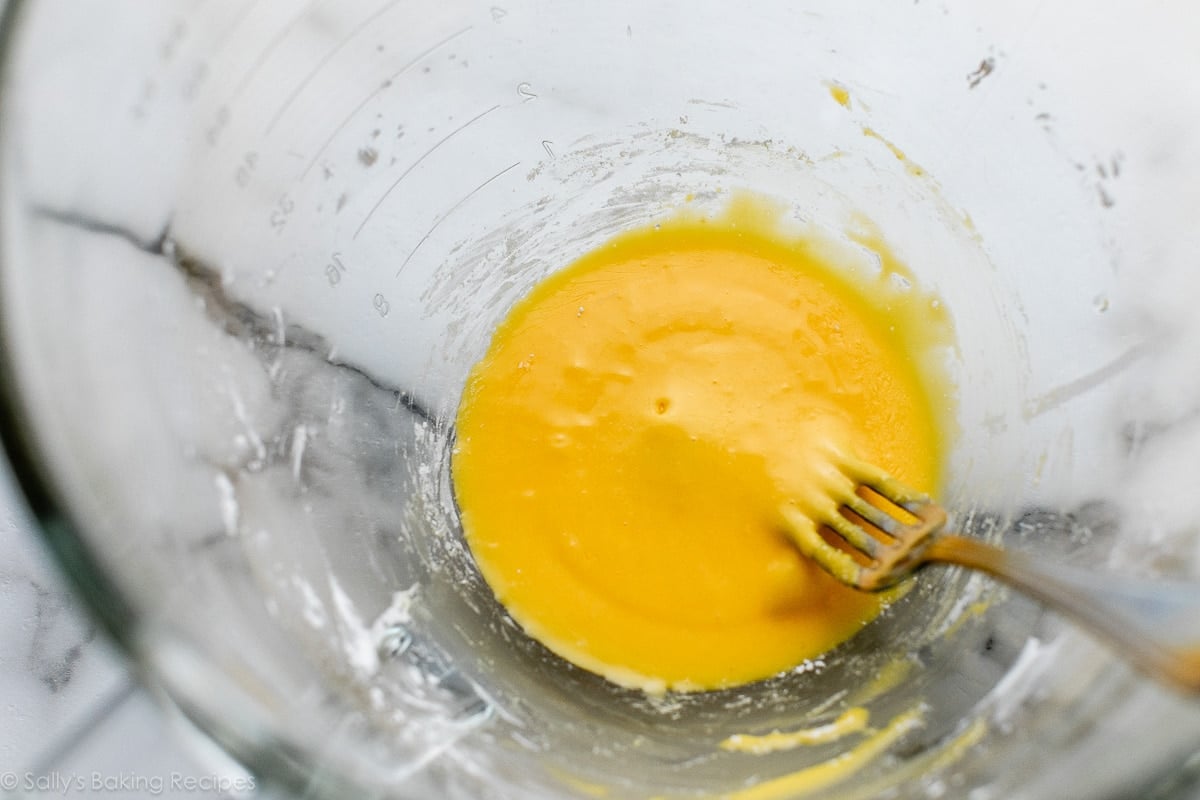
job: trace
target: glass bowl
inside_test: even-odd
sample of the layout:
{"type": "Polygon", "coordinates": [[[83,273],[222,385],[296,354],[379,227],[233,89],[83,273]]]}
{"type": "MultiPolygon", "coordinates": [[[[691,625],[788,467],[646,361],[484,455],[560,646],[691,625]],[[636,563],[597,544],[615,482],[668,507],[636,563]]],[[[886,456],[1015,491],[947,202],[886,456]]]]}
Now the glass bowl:
{"type": "Polygon", "coordinates": [[[253,0],[86,4],[47,0],[5,6],[0,113],[0,354],[3,442],[47,540],[93,610],[155,688],[265,783],[308,797],[1081,797],[1178,796],[1193,789],[1200,766],[1200,706],[1144,681],[1088,636],[979,576],[937,568],[846,645],[783,675],[735,690],[647,697],[571,667],[522,634],[483,584],[463,542],[447,471],[455,410],[466,375],[504,311],[535,282],[616,233],[679,213],[717,213],[742,191],[779,203],[782,225],[822,229],[868,268],[880,257],[862,238],[877,237],[944,301],[955,321],[956,435],[943,499],[961,531],[1095,569],[1200,579],[1200,501],[1189,480],[1200,449],[1200,326],[1192,309],[1200,250],[1200,56],[1190,4],[783,2],[365,2],[258,3],[253,0]],[[853,707],[869,712],[870,730],[761,756],[721,749],[728,735],[824,726],[853,707]]]}

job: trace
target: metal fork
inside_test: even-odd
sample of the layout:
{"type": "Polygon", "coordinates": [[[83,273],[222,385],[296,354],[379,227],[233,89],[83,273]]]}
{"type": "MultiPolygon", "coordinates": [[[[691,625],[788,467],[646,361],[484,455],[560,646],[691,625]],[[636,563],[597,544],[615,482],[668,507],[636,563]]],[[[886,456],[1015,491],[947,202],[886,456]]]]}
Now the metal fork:
{"type": "Polygon", "coordinates": [[[926,495],[908,488],[868,464],[846,463],[831,482],[827,504],[814,513],[790,504],[782,509],[792,537],[801,551],[841,582],[864,591],[879,591],[893,586],[929,562],[943,562],[981,570],[1062,613],[1115,648],[1116,652],[1149,676],[1186,692],[1200,693],[1200,581],[1194,583],[1108,574],[1049,563],[1019,552],[997,548],[978,540],[942,532],[948,518],[945,510],[926,495]]]}

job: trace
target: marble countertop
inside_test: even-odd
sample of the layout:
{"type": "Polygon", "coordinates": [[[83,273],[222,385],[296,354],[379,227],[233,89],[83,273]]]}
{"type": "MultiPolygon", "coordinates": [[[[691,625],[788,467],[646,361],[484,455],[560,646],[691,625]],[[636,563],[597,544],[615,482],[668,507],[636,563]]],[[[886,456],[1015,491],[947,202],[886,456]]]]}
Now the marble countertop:
{"type": "Polygon", "coordinates": [[[235,796],[213,787],[221,773],[196,748],[196,738],[179,735],[174,729],[184,724],[159,707],[137,681],[122,657],[88,618],[36,536],[22,499],[16,494],[7,463],[0,459],[0,720],[0,797],[213,798],[235,796]]]}

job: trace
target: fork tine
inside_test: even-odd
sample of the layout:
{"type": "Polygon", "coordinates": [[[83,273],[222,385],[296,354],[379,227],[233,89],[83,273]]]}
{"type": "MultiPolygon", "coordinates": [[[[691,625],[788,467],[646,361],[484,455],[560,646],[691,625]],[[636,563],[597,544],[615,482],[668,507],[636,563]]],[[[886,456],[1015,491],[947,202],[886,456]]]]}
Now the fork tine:
{"type": "Polygon", "coordinates": [[[891,477],[884,475],[871,482],[863,481],[865,485],[886,500],[915,515],[919,510],[930,502],[929,496],[908,487],[891,477]]]}
{"type": "Polygon", "coordinates": [[[793,506],[785,505],[780,509],[789,525],[789,534],[802,553],[822,567],[835,578],[848,585],[858,586],[863,569],[849,554],[838,549],[826,541],[819,532],[812,518],[793,506]]]}
{"type": "Polygon", "coordinates": [[[878,528],[886,534],[894,538],[901,524],[898,520],[856,494],[852,494],[843,500],[843,505],[870,524],[878,528]]]}
{"type": "Polygon", "coordinates": [[[868,463],[847,460],[842,466],[844,472],[853,482],[867,487],[886,500],[915,515],[923,506],[930,502],[929,496],[906,486],[878,468],[868,463]]]}
{"type": "Polygon", "coordinates": [[[879,555],[880,543],[858,524],[835,511],[827,515],[822,521],[852,546],[874,560],[879,555]]]}

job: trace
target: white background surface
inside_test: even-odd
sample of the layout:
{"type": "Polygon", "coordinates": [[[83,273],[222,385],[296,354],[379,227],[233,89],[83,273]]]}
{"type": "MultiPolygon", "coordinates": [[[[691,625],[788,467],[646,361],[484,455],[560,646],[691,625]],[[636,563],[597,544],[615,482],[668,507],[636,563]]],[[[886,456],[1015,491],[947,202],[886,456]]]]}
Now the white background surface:
{"type": "Polygon", "coordinates": [[[183,781],[191,777],[200,780],[214,773],[185,749],[182,739],[171,730],[172,724],[138,684],[123,659],[83,611],[37,536],[23,503],[12,484],[8,464],[0,458],[0,756],[0,796],[140,798],[216,798],[219,792],[188,789],[183,781]],[[31,792],[9,792],[15,779],[17,790],[33,788],[31,792]]]}

